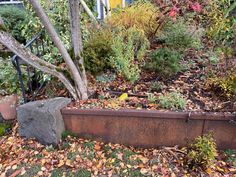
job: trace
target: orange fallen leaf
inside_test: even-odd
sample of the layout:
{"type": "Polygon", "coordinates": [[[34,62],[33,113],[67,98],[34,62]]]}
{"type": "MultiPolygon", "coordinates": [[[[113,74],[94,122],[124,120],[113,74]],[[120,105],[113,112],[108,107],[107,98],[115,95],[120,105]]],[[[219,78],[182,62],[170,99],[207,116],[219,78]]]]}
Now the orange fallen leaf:
{"type": "Polygon", "coordinates": [[[94,148],[97,152],[98,151],[101,149],[101,146],[98,144],[95,144],[94,148]]]}

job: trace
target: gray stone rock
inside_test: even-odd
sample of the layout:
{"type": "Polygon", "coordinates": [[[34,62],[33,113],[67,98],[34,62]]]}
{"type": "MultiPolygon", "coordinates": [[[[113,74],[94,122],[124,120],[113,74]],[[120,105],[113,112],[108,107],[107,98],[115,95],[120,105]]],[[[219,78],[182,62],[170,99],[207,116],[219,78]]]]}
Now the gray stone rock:
{"type": "Polygon", "coordinates": [[[19,123],[19,132],[21,136],[28,138],[35,138],[41,143],[46,145],[50,144],[55,145],[60,141],[62,132],[65,130],[64,123],[60,110],[71,102],[71,99],[59,97],[51,99],[32,102],[19,106],[17,110],[17,119],[19,123]]]}

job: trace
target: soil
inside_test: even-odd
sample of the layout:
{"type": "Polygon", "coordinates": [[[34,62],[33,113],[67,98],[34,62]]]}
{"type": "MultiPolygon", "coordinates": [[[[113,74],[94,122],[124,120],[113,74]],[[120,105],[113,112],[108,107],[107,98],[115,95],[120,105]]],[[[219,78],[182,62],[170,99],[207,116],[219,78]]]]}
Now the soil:
{"type": "MultiPolygon", "coordinates": [[[[69,105],[70,107],[79,108],[98,108],[119,109],[123,108],[136,109],[143,109],[162,110],[157,101],[156,103],[149,103],[147,95],[151,93],[157,97],[165,93],[173,91],[177,91],[183,94],[184,98],[188,99],[186,107],[183,111],[193,111],[216,112],[232,112],[236,111],[236,96],[229,99],[213,91],[211,87],[207,83],[207,78],[208,72],[206,67],[207,63],[199,62],[197,58],[195,59],[191,59],[191,63],[187,60],[183,61],[183,65],[187,66],[189,68],[178,73],[170,78],[163,78],[158,75],[158,73],[143,70],[139,81],[133,84],[124,81],[124,80],[121,76],[117,76],[116,79],[110,82],[96,82],[90,78],[93,84],[91,86],[95,92],[88,101],[76,101],[69,105]],[[127,93],[129,98],[124,101],[118,101],[118,97],[124,93],[127,93]]],[[[112,73],[106,73],[103,77],[111,77],[112,73]]]]}

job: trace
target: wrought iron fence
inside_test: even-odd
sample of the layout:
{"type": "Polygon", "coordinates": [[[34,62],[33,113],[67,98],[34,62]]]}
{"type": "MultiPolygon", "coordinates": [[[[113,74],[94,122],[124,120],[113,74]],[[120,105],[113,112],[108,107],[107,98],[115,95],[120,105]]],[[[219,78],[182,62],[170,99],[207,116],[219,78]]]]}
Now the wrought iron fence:
{"type": "MultiPolygon", "coordinates": [[[[22,95],[24,103],[35,100],[35,98],[45,84],[45,82],[40,82],[40,79],[41,81],[43,76],[42,72],[37,71],[36,69],[30,66],[25,62],[18,56],[14,55],[11,60],[15,68],[16,68],[19,79],[22,95]],[[26,70],[27,75],[26,73],[27,79],[26,77],[27,82],[26,84],[24,83],[23,74],[26,70]]],[[[44,39],[45,34],[44,30],[42,30],[31,39],[25,46],[25,48],[27,48],[34,54],[39,57],[42,57],[45,53],[45,46],[48,42],[44,39]]]]}

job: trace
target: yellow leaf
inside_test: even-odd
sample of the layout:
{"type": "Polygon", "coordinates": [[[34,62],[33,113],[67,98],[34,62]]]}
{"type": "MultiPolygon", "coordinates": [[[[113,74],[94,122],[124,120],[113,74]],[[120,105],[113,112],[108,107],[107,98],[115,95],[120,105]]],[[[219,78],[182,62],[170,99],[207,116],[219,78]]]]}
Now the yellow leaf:
{"type": "Polygon", "coordinates": [[[120,100],[118,101],[124,101],[128,98],[128,94],[126,93],[122,93],[124,94],[120,95],[118,99],[120,100]]]}
{"type": "Polygon", "coordinates": [[[206,172],[210,175],[211,173],[212,175],[212,169],[211,168],[207,168],[206,172]]]}
{"type": "Polygon", "coordinates": [[[66,161],[66,165],[70,167],[73,167],[72,163],[71,165],[71,160],[67,159],[66,161]]]}
{"type": "Polygon", "coordinates": [[[216,169],[221,172],[224,172],[224,169],[223,169],[218,166],[217,165],[216,169]]]}
{"type": "Polygon", "coordinates": [[[146,164],[149,160],[148,158],[141,156],[139,158],[142,162],[142,163],[146,164]]]}
{"type": "Polygon", "coordinates": [[[128,169],[129,168],[131,168],[133,167],[129,164],[127,164],[128,169]]]}
{"type": "Polygon", "coordinates": [[[43,160],[42,158],[41,163],[43,166],[46,162],[46,160],[44,159],[43,160]]]}
{"type": "Polygon", "coordinates": [[[64,161],[62,160],[60,160],[58,165],[56,166],[60,167],[64,165],[64,161]]]}

